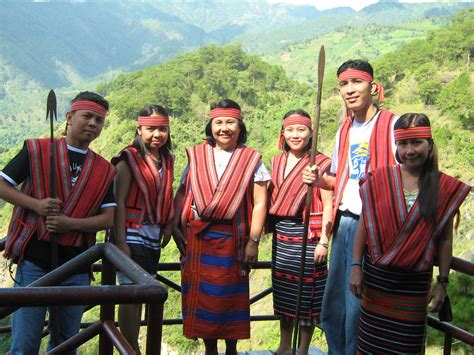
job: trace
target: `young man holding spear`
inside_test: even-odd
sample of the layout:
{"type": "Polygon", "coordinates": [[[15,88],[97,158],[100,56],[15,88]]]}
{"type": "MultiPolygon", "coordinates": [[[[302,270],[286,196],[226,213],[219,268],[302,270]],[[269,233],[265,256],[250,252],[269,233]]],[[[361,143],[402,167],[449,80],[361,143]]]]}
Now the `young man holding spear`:
{"type": "Polygon", "coordinates": [[[356,335],[359,317],[360,300],[349,291],[349,280],[352,266],[359,265],[361,261],[352,261],[353,240],[361,211],[361,200],[359,194],[359,180],[368,172],[380,166],[395,164],[393,130],[393,126],[396,120],[394,114],[373,103],[372,95],[378,94],[378,102],[383,101],[383,87],[373,81],[373,68],[368,62],[361,60],[349,60],[342,64],[337,71],[339,82],[339,91],[346,107],[346,116],[336,136],[336,143],[332,158],[331,175],[321,175],[315,166],[305,169],[303,178],[306,183],[313,183],[317,186],[334,190],[335,202],[334,236],[332,242],[329,265],[329,272],[322,307],[322,322],[329,348],[329,354],[356,354],[356,335]]]}
{"type": "MultiPolygon", "coordinates": [[[[12,263],[16,263],[15,287],[25,287],[46,274],[57,264],[59,266],[78,255],[95,243],[95,232],[112,227],[115,205],[112,182],[115,172],[114,167],[106,160],[89,149],[90,143],[100,135],[108,108],[108,102],[99,95],[89,92],[82,92],[73,99],[70,111],[66,115],[67,124],[65,137],[54,139],[47,138],[26,140],[22,149],[5,167],[0,173],[0,198],[15,205],[8,231],[5,255],[12,263]],[[22,183],[21,191],[14,187],[22,183]],[[51,150],[55,156],[50,160],[51,150]],[[57,242],[57,248],[50,247],[57,242]],[[54,254],[57,249],[57,261],[54,254]]],[[[43,330],[46,307],[23,307],[14,312],[12,323],[12,341],[11,354],[34,354],[39,352],[43,330]]],[[[49,350],[78,333],[84,306],[68,306],[55,308],[58,316],[50,317],[48,328],[52,336],[48,345],[49,350]]],[[[63,282],[60,286],[87,286],[90,282],[89,269],[85,268],[63,282]]],[[[49,111],[55,112],[55,108],[48,107],[49,111]]]]}

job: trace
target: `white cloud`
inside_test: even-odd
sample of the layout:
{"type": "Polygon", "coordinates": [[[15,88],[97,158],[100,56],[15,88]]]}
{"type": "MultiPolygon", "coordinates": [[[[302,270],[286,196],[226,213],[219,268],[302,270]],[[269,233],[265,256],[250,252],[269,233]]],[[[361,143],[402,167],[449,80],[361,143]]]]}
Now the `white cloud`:
{"type": "Polygon", "coordinates": [[[378,0],[330,0],[332,1],[324,0],[266,0],[270,3],[284,3],[298,5],[302,5],[302,4],[315,6],[319,10],[323,10],[331,8],[340,7],[351,7],[356,10],[359,10],[368,5],[378,2],[378,0]]]}
{"type": "MultiPolygon", "coordinates": [[[[284,3],[298,5],[302,5],[302,4],[315,6],[319,10],[323,10],[338,7],[351,7],[356,10],[360,10],[367,6],[378,2],[378,0],[266,0],[270,3],[284,3]]],[[[435,2],[436,0],[400,0],[401,3],[412,3],[431,2],[435,2]]],[[[454,2],[457,0],[438,0],[436,1],[443,2],[454,2]]],[[[468,2],[473,0],[463,0],[468,2]]]]}

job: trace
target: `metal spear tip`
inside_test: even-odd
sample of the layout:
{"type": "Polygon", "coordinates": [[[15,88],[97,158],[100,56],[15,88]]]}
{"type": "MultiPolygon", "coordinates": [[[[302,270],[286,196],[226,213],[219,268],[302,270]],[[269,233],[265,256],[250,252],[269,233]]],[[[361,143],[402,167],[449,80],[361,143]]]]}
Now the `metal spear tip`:
{"type": "Polygon", "coordinates": [[[53,89],[52,88],[49,92],[47,99],[47,105],[46,120],[51,119],[52,121],[53,117],[57,122],[57,104],[56,95],[53,89]]]}

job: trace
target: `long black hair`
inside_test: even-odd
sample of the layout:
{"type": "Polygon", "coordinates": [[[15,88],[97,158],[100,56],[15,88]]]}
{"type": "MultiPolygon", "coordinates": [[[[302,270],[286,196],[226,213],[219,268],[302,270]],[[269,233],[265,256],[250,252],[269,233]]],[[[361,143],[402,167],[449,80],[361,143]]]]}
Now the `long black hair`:
{"type": "MultiPolygon", "coordinates": [[[[141,110],[138,114],[138,116],[151,116],[153,115],[168,116],[166,109],[159,105],[155,104],[149,104],[144,107],[141,110]]],[[[144,158],[148,152],[148,150],[145,145],[142,138],[138,133],[138,130],[136,130],[134,138],[131,145],[138,150],[142,158],[144,158]]],[[[166,157],[170,155],[172,148],[171,136],[170,127],[168,127],[168,138],[164,145],[158,150],[166,157]]]]}
{"type": "MultiPolygon", "coordinates": [[[[438,158],[436,145],[434,143],[433,139],[428,139],[428,141],[431,145],[431,149],[422,167],[422,170],[418,182],[418,186],[419,190],[418,199],[420,203],[420,214],[426,221],[435,223],[436,219],[438,196],[438,189],[440,172],[438,166],[438,158]]],[[[401,116],[394,125],[394,129],[405,129],[411,127],[430,127],[430,122],[427,116],[422,113],[408,113],[401,116]]],[[[397,161],[402,163],[397,150],[396,155],[397,161]]]]}
{"type": "MultiPolygon", "coordinates": [[[[230,99],[224,99],[212,104],[211,105],[211,110],[218,108],[231,108],[241,110],[240,105],[234,101],[230,99]]],[[[245,125],[242,119],[238,119],[238,124],[240,131],[237,141],[238,145],[246,143],[247,139],[247,130],[245,125]]],[[[212,119],[207,124],[205,129],[206,139],[211,146],[215,147],[216,141],[212,134],[212,119]]]]}

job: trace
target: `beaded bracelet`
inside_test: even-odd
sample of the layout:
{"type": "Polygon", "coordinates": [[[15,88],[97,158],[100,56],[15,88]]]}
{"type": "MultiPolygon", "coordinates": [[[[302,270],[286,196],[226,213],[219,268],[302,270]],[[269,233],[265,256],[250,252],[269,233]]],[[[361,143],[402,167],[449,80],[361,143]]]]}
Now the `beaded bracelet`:
{"type": "Polygon", "coordinates": [[[318,245],[320,245],[327,249],[328,249],[328,245],[329,247],[328,243],[318,243],[318,245]]]}
{"type": "Polygon", "coordinates": [[[360,261],[352,261],[351,266],[351,267],[356,266],[362,266],[362,262],[360,261]]]}

